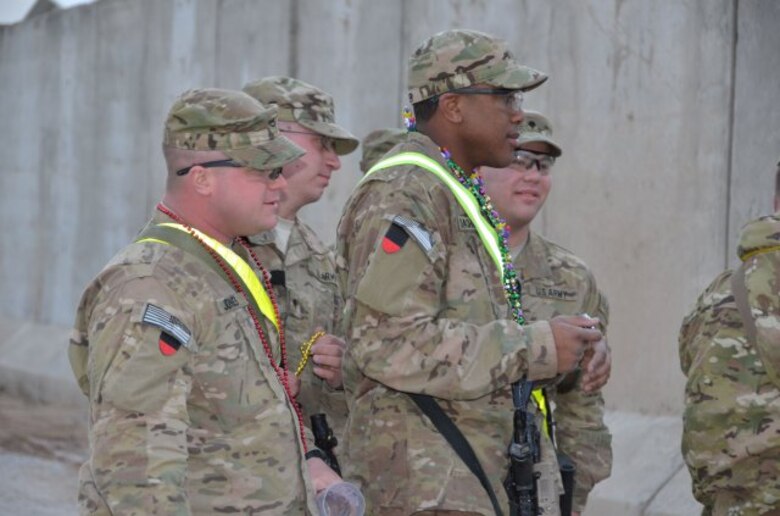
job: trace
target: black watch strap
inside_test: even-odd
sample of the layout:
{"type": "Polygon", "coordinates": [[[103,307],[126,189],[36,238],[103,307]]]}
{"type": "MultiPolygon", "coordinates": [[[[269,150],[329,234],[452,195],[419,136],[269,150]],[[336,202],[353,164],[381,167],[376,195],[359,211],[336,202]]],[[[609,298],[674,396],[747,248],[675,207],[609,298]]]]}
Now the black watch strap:
{"type": "Polygon", "coordinates": [[[315,448],[306,452],[305,457],[307,460],[314,457],[319,458],[327,463],[327,455],[321,450],[317,448],[315,448]]]}

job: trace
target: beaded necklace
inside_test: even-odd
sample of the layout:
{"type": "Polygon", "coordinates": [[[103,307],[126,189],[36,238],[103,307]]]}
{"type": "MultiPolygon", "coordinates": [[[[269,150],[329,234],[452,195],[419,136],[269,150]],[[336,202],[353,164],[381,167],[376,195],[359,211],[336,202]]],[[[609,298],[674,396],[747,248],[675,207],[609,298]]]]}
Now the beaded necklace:
{"type": "MultiPolygon", "coordinates": [[[[276,319],[279,323],[279,335],[281,358],[281,364],[277,364],[274,359],[272,350],[258,317],[254,310],[249,309],[248,311],[267,357],[288,398],[296,413],[301,440],[303,445],[304,453],[308,451],[305,437],[302,412],[300,406],[295,400],[290,388],[285,339],[279,309],[270,280],[270,276],[263,266],[245,238],[241,237],[237,241],[248,253],[262,274],[265,290],[271,301],[276,319]]],[[[203,246],[228,277],[234,289],[244,297],[249,305],[253,304],[249,293],[245,291],[237,279],[235,273],[218,255],[214,249],[203,241],[192,228],[177,214],[159,202],[156,209],[171,218],[184,227],[187,231],[199,244],[203,246]]]]}
{"type": "Polygon", "coordinates": [[[452,158],[450,151],[444,147],[439,147],[442,156],[453,174],[458,180],[473,196],[478,202],[481,212],[494,229],[498,237],[498,244],[502,260],[503,272],[502,276],[503,288],[513,319],[519,324],[523,326],[526,322],[521,304],[521,285],[512,261],[508,242],[509,232],[509,227],[494,207],[490,198],[484,190],[484,182],[476,167],[469,176],[452,158]]]}

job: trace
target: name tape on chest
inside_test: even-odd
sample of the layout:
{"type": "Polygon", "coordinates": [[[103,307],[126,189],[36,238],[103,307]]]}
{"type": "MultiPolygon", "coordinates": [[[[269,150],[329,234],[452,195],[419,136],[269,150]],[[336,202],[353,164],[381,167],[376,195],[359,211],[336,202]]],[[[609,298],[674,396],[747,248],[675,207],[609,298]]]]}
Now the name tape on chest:
{"type": "Polygon", "coordinates": [[[560,300],[573,300],[577,298],[577,292],[574,290],[567,290],[551,287],[535,287],[533,292],[536,297],[557,299],[560,300]]]}

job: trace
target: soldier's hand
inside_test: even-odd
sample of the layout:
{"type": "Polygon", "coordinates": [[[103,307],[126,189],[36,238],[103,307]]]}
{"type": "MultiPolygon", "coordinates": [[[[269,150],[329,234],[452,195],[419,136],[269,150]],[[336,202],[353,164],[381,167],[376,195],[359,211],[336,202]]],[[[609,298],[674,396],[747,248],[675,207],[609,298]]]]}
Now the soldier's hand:
{"type": "Polygon", "coordinates": [[[550,324],[554,338],[557,354],[557,370],[559,374],[566,373],[574,369],[581,361],[588,347],[602,339],[603,335],[596,327],[599,323],[598,319],[581,316],[558,316],[550,320],[550,324]]]}
{"type": "Polygon", "coordinates": [[[318,457],[313,457],[306,460],[311,479],[312,479],[315,490],[318,493],[332,484],[342,481],[341,477],[326,464],[323,460],[318,457]]]}
{"type": "Polygon", "coordinates": [[[311,349],[312,359],[314,366],[313,370],[314,374],[326,381],[331,388],[340,388],[343,383],[342,372],[341,368],[344,351],[346,346],[343,340],[333,335],[327,334],[318,339],[313,345],[311,349]]]}
{"type": "Polygon", "coordinates": [[[592,393],[602,388],[608,381],[611,371],[611,351],[606,341],[606,337],[602,339],[586,351],[583,359],[582,366],[583,374],[581,382],[582,390],[587,393],[592,393]]]}

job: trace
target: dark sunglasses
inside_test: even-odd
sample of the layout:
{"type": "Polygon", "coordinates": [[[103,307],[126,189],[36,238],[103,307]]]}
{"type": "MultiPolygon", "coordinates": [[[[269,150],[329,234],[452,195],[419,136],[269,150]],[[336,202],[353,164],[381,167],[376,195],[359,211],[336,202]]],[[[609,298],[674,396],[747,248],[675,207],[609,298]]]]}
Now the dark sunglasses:
{"type": "MultiPolygon", "coordinates": [[[[205,168],[219,168],[223,167],[234,168],[252,168],[229,159],[219,160],[195,164],[189,166],[176,171],[176,176],[185,176],[193,167],[198,166],[205,168]]],[[[282,175],[282,167],[278,167],[267,171],[269,179],[273,181],[282,175]]]]}

